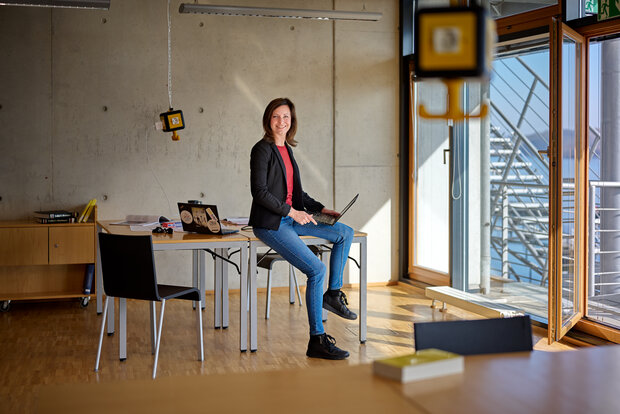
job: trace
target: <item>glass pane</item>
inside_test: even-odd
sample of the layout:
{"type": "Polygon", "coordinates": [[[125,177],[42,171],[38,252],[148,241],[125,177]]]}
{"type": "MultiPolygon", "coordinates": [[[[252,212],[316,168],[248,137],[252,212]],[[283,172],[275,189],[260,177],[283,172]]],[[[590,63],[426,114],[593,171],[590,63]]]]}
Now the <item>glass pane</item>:
{"type": "MultiPolygon", "coordinates": [[[[449,167],[448,162],[449,158],[446,153],[446,164],[444,164],[444,149],[449,149],[449,141],[448,128],[445,121],[430,121],[416,116],[415,144],[415,206],[416,210],[415,219],[415,264],[434,270],[449,273],[449,167]]],[[[425,106],[431,113],[440,113],[445,112],[446,102],[446,90],[442,83],[435,82],[417,82],[416,87],[416,101],[425,106]]]]}
{"type": "Polygon", "coordinates": [[[620,65],[620,39],[616,38],[592,39],[589,44],[589,66],[588,127],[590,201],[588,214],[589,220],[589,250],[587,295],[588,303],[586,317],[620,329],[620,163],[620,124],[618,116],[620,112],[620,74],[617,70],[620,65]]]}
{"type": "Polygon", "coordinates": [[[580,117],[579,107],[581,100],[579,84],[580,80],[580,45],[566,36],[563,40],[562,53],[562,119],[562,191],[562,237],[561,241],[562,255],[561,264],[562,278],[561,282],[562,312],[562,325],[568,322],[571,317],[578,311],[578,290],[579,286],[576,269],[578,254],[578,237],[575,219],[578,215],[576,198],[578,182],[577,177],[577,161],[576,150],[578,144],[580,117]]]}
{"type": "MultiPolygon", "coordinates": [[[[513,47],[516,51],[497,56],[494,62],[490,91],[490,125],[489,152],[491,221],[490,226],[490,297],[504,301],[509,305],[519,308],[543,321],[547,320],[548,312],[549,170],[547,157],[539,155],[538,150],[546,150],[549,145],[549,49],[547,37],[542,44],[528,48],[513,47]]],[[[489,231],[488,227],[480,230],[489,231]]]]}

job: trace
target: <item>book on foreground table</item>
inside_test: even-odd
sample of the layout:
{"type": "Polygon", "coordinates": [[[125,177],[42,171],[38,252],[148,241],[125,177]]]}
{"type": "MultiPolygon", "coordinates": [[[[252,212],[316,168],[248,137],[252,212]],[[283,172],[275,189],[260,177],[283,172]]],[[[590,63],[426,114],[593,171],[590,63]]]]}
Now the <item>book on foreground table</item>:
{"type": "Polygon", "coordinates": [[[464,370],[464,361],[463,356],[449,352],[436,349],[425,349],[412,354],[377,360],[373,361],[373,370],[374,374],[382,376],[402,382],[407,382],[460,373],[464,370]]]}

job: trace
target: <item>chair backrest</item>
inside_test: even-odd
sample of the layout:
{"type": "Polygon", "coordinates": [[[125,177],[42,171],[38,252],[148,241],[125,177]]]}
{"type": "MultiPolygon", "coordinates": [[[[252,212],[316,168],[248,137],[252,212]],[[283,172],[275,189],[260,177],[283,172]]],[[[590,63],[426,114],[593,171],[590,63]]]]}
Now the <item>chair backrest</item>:
{"type": "Polygon", "coordinates": [[[518,316],[518,317],[490,319],[414,323],[414,338],[416,350],[435,348],[463,355],[468,355],[509,352],[532,351],[532,340],[530,316],[518,316]]]}
{"type": "Polygon", "coordinates": [[[150,235],[140,235],[134,236],[99,233],[99,242],[104,290],[108,296],[156,301],[161,300],[158,293],[152,245],[152,239],[150,235]]]}

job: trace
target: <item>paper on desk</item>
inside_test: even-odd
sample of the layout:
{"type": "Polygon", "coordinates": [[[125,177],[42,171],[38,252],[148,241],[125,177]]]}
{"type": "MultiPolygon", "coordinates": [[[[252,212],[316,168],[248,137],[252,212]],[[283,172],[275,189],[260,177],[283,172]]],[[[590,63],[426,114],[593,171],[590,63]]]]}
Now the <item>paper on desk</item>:
{"type": "Polygon", "coordinates": [[[116,222],[110,224],[120,225],[141,226],[150,226],[155,225],[155,226],[159,225],[160,221],[160,216],[156,215],[127,215],[124,221],[116,222]]]}
{"type": "Polygon", "coordinates": [[[159,226],[159,222],[155,223],[153,223],[137,225],[130,225],[130,230],[133,231],[151,231],[155,228],[159,226]]]}
{"type": "Polygon", "coordinates": [[[228,217],[223,220],[238,225],[248,225],[249,219],[249,217],[228,217]]]}

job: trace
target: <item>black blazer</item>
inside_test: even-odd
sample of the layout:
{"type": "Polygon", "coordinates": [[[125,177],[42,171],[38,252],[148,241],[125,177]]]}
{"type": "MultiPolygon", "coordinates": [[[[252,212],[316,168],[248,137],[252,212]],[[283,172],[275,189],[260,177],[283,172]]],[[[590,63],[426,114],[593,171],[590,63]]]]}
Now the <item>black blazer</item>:
{"type": "MultiPolygon", "coordinates": [[[[291,207],[286,202],[287,189],[286,180],[286,171],[283,159],[276,145],[263,139],[254,145],[251,151],[250,166],[250,179],[251,193],[253,198],[249,220],[250,226],[278,230],[281,218],[288,215],[291,207]]],[[[293,154],[292,148],[285,143],[294,171],[292,205],[296,210],[316,212],[322,210],[324,206],[303,192],[299,170],[293,154]]]]}

